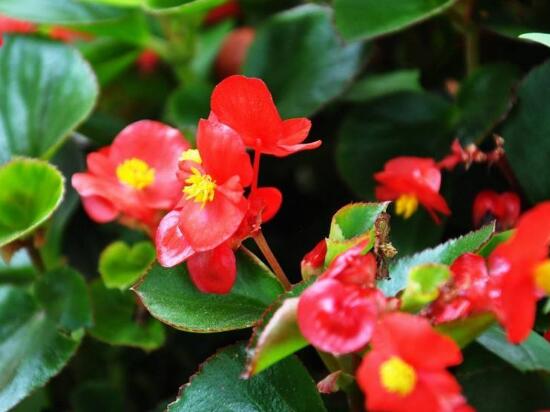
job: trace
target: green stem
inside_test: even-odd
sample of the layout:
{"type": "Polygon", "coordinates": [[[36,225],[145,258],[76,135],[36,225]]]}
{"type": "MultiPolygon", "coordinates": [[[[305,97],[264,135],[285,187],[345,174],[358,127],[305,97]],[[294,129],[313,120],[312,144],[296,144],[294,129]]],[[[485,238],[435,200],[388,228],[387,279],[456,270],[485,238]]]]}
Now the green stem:
{"type": "Polygon", "coordinates": [[[466,71],[468,75],[471,75],[478,66],[479,64],[479,30],[472,25],[467,30],[465,33],[465,57],[466,71]]]}
{"type": "Polygon", "coordinates": [[[292,286],[283,270],[275,256],[271,250],[260,229],[253,237],[254,240],[265,257],[274,273],[277,277],[283,286],[286,291],[290,290],[292,286]]]}

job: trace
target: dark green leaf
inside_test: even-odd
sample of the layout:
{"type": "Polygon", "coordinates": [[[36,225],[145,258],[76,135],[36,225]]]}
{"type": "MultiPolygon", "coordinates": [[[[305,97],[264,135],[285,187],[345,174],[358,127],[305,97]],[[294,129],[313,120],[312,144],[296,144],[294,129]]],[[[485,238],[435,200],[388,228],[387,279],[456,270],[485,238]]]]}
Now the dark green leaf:
{"type": "Polygon", "coordinates": [[[241,412],[247,410],[261,412],[321,412],[326,410],[319,395],[314,382],[306,370],[295,357],[287,358],[263,373],[244,381],[240,376],[243,370],[246,357],[245,347],[241,345],[235,345],[222,350],[205,362],[198,373],[193,376],[188,384],[181,388],[179,398],[168,406],[168,412],[241,412]]]}
{"type": "Polygon", "coordinates": [[[541,336],[532,331],[527,340],[518,345],[514,345],[508,342],[505,332],[499,326],[495,325],[478,338],[477,341],[488,350],[492,352],[516,368],[521,371],[541,371],[550,372],[550,343],[541,336]]]}
{"type": "Polygon", "coordinates": [[[550,198],[550,174],[540,172],[547,169],[548,164],[547,156],[541,155],[550,151],[550,107],[547,103],[548,97],[546,90],[550,90],[550,61],[531,71],[520,86],[517,106],[505,123],[502,132],[504,138],[507,157],[517,178],[532,204],[550,198]]]}
{"type": "Polygon", "coordinates": [[[122,241],[118,241],[111,244],[102,252],[99,262],[99,271],[104,283],[107,288],[117,288],[121,290],[127,289],[146,273],[147,270],[155,260],[156,254],[155,249],[151,242],[147,241],[138,242],[131,247],[122,241]]]}
{"type": "Polygon", "coordinates": [[[454,4],[458,0],[389,0],[385,1],[371,0],[335,0],[334,6],[336,14],[336,25],[346,39],[371,38],[400,30],[441,13],[454,4]]]}
{"type": "Polygon", "coordinates": [[[48,219],[62,201],[64,191],[63,182],[63,176],[52,166],[46,162],[32,159],[24,159],[18,158],[0,167],[0,226],[0,247],[17,239],[28,235],[48,219]]]}
{"type": "Polygon", "coordinates": [[[495,321],[493,314],[478,314],[480,315],[475,315],[468,318],[441,324],[436,326],[436,329],[440,332],[450,337],[462,348],[468,345],[489,328],[495,321]]]}
{"type": "Polygon", "coordinates": [[[268,85],[274,96],[275,101],[283,117],[293,117],[308,116],[319,110],[322,106],[342,93],[360,67],[362,49],[362,45],[358,43],[343,45],[334,29],[331,21],[332,17],[329,9],[313,5],[306,5],[275,15],[257,30],[255,40],[248,53],[244,71],[246,75],[262,78],[268,85]]]}
{"type": "Polygon", "coordinates": [[[135,291],[151,314],[163,322],[177,329],[193,332],[216,332],[250,327],[257,321],[265,310],[278,296],[283,290],[281,285],[268,268],[249,252],[237,252],[237,280],[230,293],[223,295],[209,294],[200,292],[191,281],[184,263],[168,270],[156,264],[140,284],[135,287],[135,291]]]}
{"type": "Polygon", "coordinates": [[[420,72],[417,70],[397,70],[399,71],[377,74],[367,74],[365,78],[356,82],[344,97],[345,100],[355,102],[365,102],[375,98],[404,91],[417,92],[423,91],[420,82],[420,72]]]}
{"type": "Polygon", "coordinates": [[[137,308],[135,296],[131,292],[108,289],[98,280],[91,284],[91,290],[95,323],[89,333],[95,338],[112,345],[136,347],[146,350],[153,350],[162,346],[165,339],[165,331],[163,325],[155,319],[148,318],[147,312],[141,313],[142,318],[138,318],[141,312],[137,308]]]}
{"type": "Polygon", "coordinates": [[[70,133],[89,115],[94,105],[98,92],[96,80],[91,68],[75,49],[66,45],[30,37],[6,37],[4,45],[0,49],[0,122],[0,164],[5,162],[15,155],[50,158],[70,133]]]}
{"type": "Polygon", "coordinates": [[[91,381],[79,385],[71,395],[71,404],[73,412],[119,412],[124,410],[124,399],[123,394],[119,389],[108,383],[101,381],[91,381]]]}
{"type": "Polygon", "coordinates": [[[484,243],[488,241],[494,231],[494,225],[487,225],[479,230],[455,239],[450,240],[432,249],[427,249],[412,256],[400,259],[390,267],[390,271],[389,278],[379,282],[378,287],[388,296],[393,296],[403,289],[406,285],[409,274],[412,268],[418,265],[426,263],[432,263],[451,264],[456,258],[465,253],[470,252],[474,252],[480,248],[484,243]]]}

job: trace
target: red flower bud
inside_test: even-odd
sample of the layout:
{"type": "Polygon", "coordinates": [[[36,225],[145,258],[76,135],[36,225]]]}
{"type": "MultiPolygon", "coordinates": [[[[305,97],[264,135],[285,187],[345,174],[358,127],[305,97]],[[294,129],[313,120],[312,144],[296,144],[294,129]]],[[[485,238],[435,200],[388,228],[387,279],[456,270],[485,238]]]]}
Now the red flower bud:
{"type": "Polygon", "coordinates": [[[305,255],[301,262],[301,271],[303,279],[307,279],[313,276],[319,275],[323,271],[325,258],[327,250],[327,247],[325,239],[323,239],[309,252],[305,255]]]}
{"type": "Polygon", "coordinates": [[[476,197],[473,206],[473,220],[476,227],[480,226],[488,221],[496,219],[497,223],[497,227],[500,231],[512,228],[516,223],[519,217],[521,208],[519,196],[512,192],[506,192],[499,194],[493,191],[486,190],[481,192],[476,197]]]}

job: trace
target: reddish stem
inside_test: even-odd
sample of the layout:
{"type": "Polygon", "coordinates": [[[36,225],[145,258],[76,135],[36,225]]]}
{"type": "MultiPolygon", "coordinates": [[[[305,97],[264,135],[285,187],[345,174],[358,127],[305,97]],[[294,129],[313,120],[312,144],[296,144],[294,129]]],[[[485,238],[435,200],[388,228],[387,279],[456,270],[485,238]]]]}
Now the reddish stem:
{"type": "Polygon", "coordinates": [[[259,150],[255,150],[254,154],[253,167],[253,179],[252,184],[251,193],[253,193],[257,190],[259,173],[260,164],[260,160],[261,154],[259,150]]]}
{"type": "Polygon", "coordinates": [[[253,238],[256,243],[266,259],[274,273],[277,277],[284,287],[286,291],[290,290],[292,286],[279,263],[270,248],[260,229],[253,238]]]}

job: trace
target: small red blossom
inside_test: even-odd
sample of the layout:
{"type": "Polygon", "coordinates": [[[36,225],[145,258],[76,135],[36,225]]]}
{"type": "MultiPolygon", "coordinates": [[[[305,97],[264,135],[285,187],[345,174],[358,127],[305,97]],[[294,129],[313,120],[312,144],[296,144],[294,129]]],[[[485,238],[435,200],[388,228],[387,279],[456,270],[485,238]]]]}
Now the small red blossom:
{"type": "Polygon", "coordinates": [[[49,37],[54,40],[57,40],[66,43],[73,43],[77,41],[89,41],[93,39],[93,37],[91,34],[59,26],[55,26],[50,29],[49,33],[49,37]]]}
{"type": "Polygon", "coordinates": [[[430,214],[436,223],[440,223],[436,212],[449,216],[451,212],[445,200],[439,193],[441,182],[441,173],[434,160],[430,158],[410,157],[397,157],[387,162],[383,171],[377,173],[373,176],[379,184],[375,192],[377,199],[382,201],[389,200],[395,201],[395,212],[407,219],[417,210],[419,203],[423,205],[430,214]]]}
{"type": "Polygon", "coordinates": [[[520,198],[516,193],[510,192],[506,192],[499,194],[493,191],[487,190],[477,193],[473,206],[473,223],[477,227],[489,221],[496,219],[498,230],[506,230],[512,228],[516,223],[519,217],[521,208],[520,198]]]}
{"type": "Polygon", "coordinates": [[[4,33],[17,33],[26,34],[33,33],[37,31],[37,27],[34,23],[22,20],[17,19],[2,15],[0,15],[0,35],[4,33]]]}
{"type": "Polygon", "coordinates": [[[179,157],[190,146],[179,131],[156,121],[142,120],[128,126],[118,134],[111,145],[88,155],[87,160],[88,172],[73,175],[72,184],[82,198],[84,208],[90,217],[97,222],[104,223],[120,218],[140,221],[154,233],[160,217],[160,212],[173,208],[181,193],[181,185],[176,175],[179,157]]]}
{"type": "Polygon", "coordinates": [[[372,335],[376,321],[386,302],[381,292],[374,288],[374,282],[376,270],[376,261],[372,254],[362,255],[365,244],[360,244],[337,257],[329,267],[312,286],[305,291],[300,298],[297,315],[300,329],[305,338],[316,347],[324,351],[336,354],[350,353],[361,349],[368,343],[372,335]]]}
{"type": "Polygon", "coordinates": [[[546,331],[544,334],[544,338],[548,341],[550,342],[550,330],[546,331]]]}
{"type": "Polygon", "coordinates": [[[146,49],[141,52],[137,58],[136,63],[139,71],[143,74],[149,74],[153,73],[157,69],[159,62],[159,56],[154,50],[150,49],[146,49]]]}
{"type": "Polygon", "coordinates": [[[427,320],[413,315],[395,312],[383,316],[376,328],[371,342],[372,350],[366,354],[357,372],[357,382],[366,395],[366,409],[380,411],[409,411],[412,409],[425,412],[458,411],[472,411],[461,394],[460,386],[446,368],[461,363],[462,356],[459,348],[451,339],[434,331],[427,320]]]}
{"type": "Polygon", "coordinates": [[[495,148],[488,152],[484,152],[473,143],[463,147],[458,139],[454,140],[451,146],[451,153],[438,162],[437,166],[442,169],[451,170],[455,169],[459,165],[463,165],[467,169],[474,163],[480,164],[485,163],[493,164],[501,159],[504,154],[504,141],[502,137],[496,135],[494,136],[495,144],[495,148]]]}
{"type": "Polygon", "coordinates": [[[237,132],[246,146],[258,152],[283,157],[302,150],[314,149],[320,146],[321,140],[305,144],[301,144],[308,136],[311,125],[310,119],[298,118],[282,120],[274,103],[270,92],[262,80],[238,75],[234,75],[227,78],[218,84],[213,91],[211,99],[211,118],[227,125],[237,132]]]}
{"type": "Polygon", "coordinates": [[[324,266],[325,259],[327,251],[327,246],[326,241],[327,240],[323,239],[309,252],[305,255],[301,262],[301,271],[303,279],[307,279],[313,276],[319,275],[322,271],[324,266]]]}
{"type": "Polygon", "coordinates": [[[228,35],[224,41],[216,58],[215,65],[216,75],[221,79],[233,75],[240,74],[249,49],[255,37],[255,30],[250,27],[242,27],[234,30],[228,35]]]}
{"type": "Polygon", "coordinates": [[[208,12],[204,22],[206,25],[210,25],[214,24],[231,17],[237,17],[240,13],[240,8],[237,0],[230,0],[214,8],[208,12]]]}

